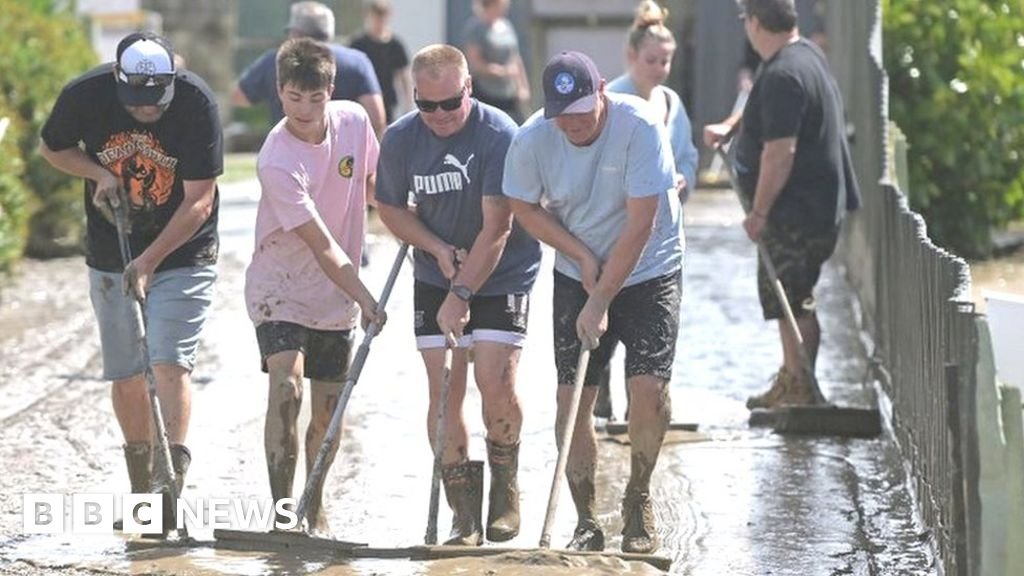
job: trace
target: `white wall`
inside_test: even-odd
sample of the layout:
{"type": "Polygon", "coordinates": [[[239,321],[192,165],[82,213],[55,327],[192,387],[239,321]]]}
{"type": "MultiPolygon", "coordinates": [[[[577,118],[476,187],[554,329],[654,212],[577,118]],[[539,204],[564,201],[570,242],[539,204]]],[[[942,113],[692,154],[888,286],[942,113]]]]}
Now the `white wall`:
{"type": "Polygon", "coordinates": [[[75,3],[77,13],[82,14],[118,13],[119,12],[133,12],[141,9],[140,0],[79,0],[75,3]]]}
{"type": "Polygon", "coordinates": [[[392,21],[394,32],[405,44],[411,58],[419,49],[427,45],[445,41],[445,30],[446,4],[445,0],[392,0],[392,21]]]}

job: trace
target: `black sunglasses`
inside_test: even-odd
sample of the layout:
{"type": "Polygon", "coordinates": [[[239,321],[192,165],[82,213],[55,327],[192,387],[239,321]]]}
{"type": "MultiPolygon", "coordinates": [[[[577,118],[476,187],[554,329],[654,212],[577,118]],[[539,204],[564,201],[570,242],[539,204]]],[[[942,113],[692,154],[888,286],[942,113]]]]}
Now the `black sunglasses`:
{"type": "Polygon", "coordinates": [[[173,83],[175,77],[175,73],[155,74],[128,74],[120,70],[118,76],[120,81],[125,83],[133,87],[138,87],[153,86],[166,87],[173,83]]]}
{"type": "Polygon", "coordinates": [[[451,98],[439,101],[435,101],[419,99],[415,99],[414,101],[418,109],[423,112],[430,113],[434,112],[439,108],[445,111],[453,111],[459,108],[465,93],[465,86],[457,95],[451,98]]]}

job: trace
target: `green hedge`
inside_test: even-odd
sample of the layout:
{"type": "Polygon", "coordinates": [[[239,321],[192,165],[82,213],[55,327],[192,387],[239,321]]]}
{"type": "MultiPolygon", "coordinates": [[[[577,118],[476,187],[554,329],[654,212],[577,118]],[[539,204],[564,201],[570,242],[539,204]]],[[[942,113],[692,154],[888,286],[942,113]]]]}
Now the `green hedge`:
{"type": "MultiPolygon", "coordinates": [[[[39,132],[63,84],[96,64],[96,58],[81,23],[70,13],[52,8],[53,2],[41,0],[0,0],[0,99],[13,113],[17,130],[9,134],[24,160],[24,169],[19,178],[34,197],[28,215],[28,234],[24,241],[27,255],[43,257],[63,255],[80,251],[84,222],[80,181],[54,170],[38,153],[39,132]]],[[[15,178],[16,164],[0,163],[0,178],[7,180],[15,178]]],[[[22,230],[23,223],[12,219],[3,229],[22,230]]],[[[0,242],[3,246],[20,245],[19,241],[2,238],[0,242]]]]}
{"type": "Polygon", "coordinates": [[[0,121],[7,120],[8,124],[3,138],[0,142],[0,271],[7,272],[21,255],[24,247],[27,215],[28,193],[22,179],[24,164],[17,142],[19,129],[18,119],[0,97],[0,121]]]}
{"type": "Polygon", "coordinates": [[[1024,5],[1021,1],[977,0],[883,0],[885,63],[890,82],[890,116],[905,132],[909,142],[910,206],[925,216],[931,239],[965,257],[986,257],[992,253],[991,230],[1024,216],[1024,20],[1024,5]]]}

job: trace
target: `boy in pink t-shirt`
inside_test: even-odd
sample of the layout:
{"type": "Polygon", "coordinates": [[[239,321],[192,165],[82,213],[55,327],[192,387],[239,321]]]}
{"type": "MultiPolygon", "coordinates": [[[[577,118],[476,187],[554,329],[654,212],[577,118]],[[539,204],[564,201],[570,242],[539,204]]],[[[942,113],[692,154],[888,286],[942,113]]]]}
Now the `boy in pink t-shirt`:
{"type": "MultiPolygon", "coordinates": [[[[269,393],[265,435],[265,450],[273,500],[291,497],[298,452],[297,418],[301,404],[304,377],[311,379],[312,409],[305,449],[307,470],[311,467],[327,429],[349,366],[357,308],[361,311],[364,329],[371,322],[384,323],[384,315],[377,316],[377,302],[357,276],[363,245],[366,200],[373,195],[378,144],[366,113],[359,105],[345,101],[331,101],[335,66],[330,48],[309,38],[286,41],[277,55],[278,88],[286,117],[272,129],[258,155],[258,174],[262,190],[256,222],[256,245],[246,276],[245,296],[248,312],[256,328],[263,370],[269,374],[269,393]]],[[[329,532],[321,502],[322,480],[306,508],[310,530],[321,533],[329,532]]]]}

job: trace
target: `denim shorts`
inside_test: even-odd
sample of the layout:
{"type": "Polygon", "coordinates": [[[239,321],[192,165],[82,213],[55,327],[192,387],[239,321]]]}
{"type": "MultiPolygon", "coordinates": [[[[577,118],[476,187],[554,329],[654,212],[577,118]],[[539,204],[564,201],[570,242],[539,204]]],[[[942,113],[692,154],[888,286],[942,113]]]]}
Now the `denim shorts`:
{"type": "MultiPolygon", "coordinates": [[[[150,364],[166,364],[177,365],[191,371],[194,366],[198,350],[201,332],[211,305],[216,274],[213,266],[179,268],[158,272],[154,276],[143,307],[147,326],[147,341],[150,364]]],[[[133,298],[124,294],[122,287],[122,274],[118,272],[105,272],[89,268],[90,296],[99,327],[103,359],[103,378],[110,380],[126,379],[143,373],[146,365],[139,342],[142,331],[133,298]]]]}

